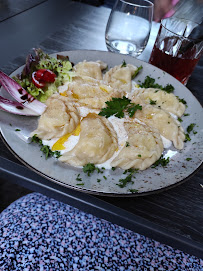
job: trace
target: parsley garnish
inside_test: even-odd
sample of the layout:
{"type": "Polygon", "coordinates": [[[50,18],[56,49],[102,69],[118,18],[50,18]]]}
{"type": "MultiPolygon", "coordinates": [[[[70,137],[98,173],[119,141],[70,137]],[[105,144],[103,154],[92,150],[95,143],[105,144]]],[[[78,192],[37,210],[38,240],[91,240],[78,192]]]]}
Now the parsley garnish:
{"type": "Polygon", "coordinates": [[[124,98],[112,98],[112,100],[110,101],[104,102],[108,105],[107,106],[106,108],[102,108],[101,113],[100,111],[99,115],[104,116],[107,118],[113,115],[114,115],[119,118],[123,118],[124,117],[124,113],[123,111],[130,103],[132,101],[124,96],[122,97],[124,98]]]}
{"type": "Polygon", "coordinates": [[[141,154],[138,154],[138,157],[141,157],[141,154]]]}
{"type": "Polygon", "coordinates": [[[188,161],[192,160],[192,158],[186,158],[187,162],[188,161]]]}
{"type": "Polygon", "coordinates": [[[125,174],[130,173],[127,177],[123,179],[119,179],[119,183],[117,184],[115,184],[122,188],[123,188],[129,183],[133,183],[131,184],[135,183],[132,181],[132,177],[136,178],[134,177],[136,176],[133,176],[134,173],[138,171],[138,169],[131,168],[126,170],[122,173],[125,174]]]}
{"type": "Polygon", "coordinates": [[[138,104],[131,103],[131,100],[123,96],[123,98],[115,98],[113,97],[111,101],[109,101],[105,102],[107,106],[107,107],[101,109],[100,113],[99,114],[100,116],[104,116],[107,118],[113,115],[116,117],[121,118],[125,117],[124,116],[124,110],[127,110],[129,114],[130,117],[134,117],[133,116],[137,109],[141,110],[142,108],[143,107],[138,104]]]}
{"type": "Polygon", "coordinates": [[[122,67],[126,67],[127,65],[124,59],[121,66],[122,69],[122,67]]]}
{"type": "MultiPolygon", "coordinates": [[[[189,135],[190,132],[192,131],[196,124],[195,123],[191,123],[187,128],[186,131],[187,129],[187,134],[185,134],[185,143],[187,141],[191,141],[191,139],[189,135]]],[[[197,133],[198,132],[193,132],[193,134],[197,133]]]]}
{"type": "MultiPolygon", "coordinates": [[[[183,103],[183,104],[187,105],[187,102],[183,99],[179,98],[179,96],[175,96],[178,98],[179,102],[183,103]]],[[[185,115],[186,115],[186,114],[185,113],[185,115]]],[[[188,113],[188,115],[189,115],[189,114],[188,113]]]]}
{"type": "Polygon", "coordinates": [[[89,177],[90,175],[90,174],[94,172],[96,168],[94,164],[90,163],[89,163],[84,166],[83,167],[83,171],[85,174],[86,172],[89,177]]]}
{"type": "Polygon", "coordinates": [[[127,110],[129,114],[130,118],[131,116],[132,118],[137,110],[142,110],[142,106],[138,104],[135,105],[135,104],[127,108],[127,110]]]}
{"type": "Polygon", "coordinates": [[[184,121],[182,120],[179,116],[177,120],[180,122],[184,121]]]}
{"type": "Polygon", "coordinates": [[[132,80],[136,77],[139,72],[143,67],[141,66],[137,68],[137,69],[132,76],[132,80]]]}
{"type": "Polygon", "coordinates": [[[99,173],[103,173],[105,169],[103,166],[101,169],[97,167],[92,163],[89,163],[84,166],[83,167],[83,171],[85,174],[86,172],[88,176],[91,176],[89,175],[95,171],[95,170],[99,173]]]}
{"type": "Polygon", "coordinates": [[[190,133],[192,131],[196,124],[195,123],[191,123],[187,128],[187,132],[190,133]]]}
{"type": "Polygon", "coordinates": [[[132,173],[130,174],[125,178],[123,179],[119,179],[119,184],[117,184],[119,187],[124,188],[127,184],[128,183],[133,183],[132,178],[132,173]]]}
{"type": "Polygon", "coordinates": [[[124,174],[131,173],[132,174],[138,171],[140,169],[129,168],[131,169],[127,169],[122,173],[124,174]]]}
{"type": "Polygon", "coordinates": [[[82,178],[80,178],[80,174],[78,174],[76,178],[77,181],[82,181],[82,178]]]}
{"type": "Polygon", "coordinates": [[[150,99],[150,104],[152,105],[156,105],[156,101],[150,99]]]}
{"type": "Polygon", "coordinates": [[[47,145],[43,145],[40,150],[45,154],[46,159],[49,157],[53,156],[54,157],[59,158],[61,155],[59,151],[53,151],[55,152],[51,151],[51,150],[49,146],[47,145]]]}
{"type": "Polygon", "coordinates": [[[164,159],[162,154],[160,158],[160,159],[155,162],[151,167],[154,168],[158,166],[159,165],[163,166],[163,167],[167,166],[167,165],[169,162],[169,157],[165,158],[164,159]]]}
{"type": "Polygon", "coordinates": [[[135,189],[129,189],[128,191],[132,193],[137,193],[139,191],[135,189]]]}
{"type": "Polygon", "coordinates": [[[172,93],[174,91],[174,87],[170,84],[167,84],[166,86],[161,89],[165,91],[168,93],[172,93]]]}
{"type": "Polygon", "coordinates": [[[140,83],[140,87],[145,88],[156,88],[166,91],[168,93],[172,93],[174,91],[174,87],[170,84],[167,84],[164,88],[163,86],[156,83],[155,84],[155,79],[150,77],[151,76],[146,76],[145,80],[141,85],[140,83]]]}
{"type": "Polygon", "coordinates": [[[42,141],[41,139],[36,136],[38,135],[34,135],[32,138],[31,142],[33,142],[38,144],[42,147],[41,148],[40,150],[45,154],[46,160],[47,158],[53,156],[51,157],[59,158],[61,155],[59,151],[51,151],[50,147],[47,145],[43,145],[42,141]]]}
{"type": "Polygon", "coordinates": [[[21,129],[15,129],[15,131],[21,131],[21,129]]]}
{"type": "Polygon", "coordinates": [[[191,139],[189,135],[190,134],[185,134],[185,141],[183,142],[190,141],[191,141],[191,139]]]}
{"type": "Polygon", "coordinates": [[[127,141],[125,146],[128,147],[130,146],[130,143],[128,142],[127,141]]]}
{"type": "Polygon", "coordinates": [[[114,171],[116,170],[116,167],[113,167],[111,168],[113,172],[114,171]]]}
{"type": "Polygon", "coordinates": [[[191,114],[186,113],[182,116],[189,116],[191,114]]]}

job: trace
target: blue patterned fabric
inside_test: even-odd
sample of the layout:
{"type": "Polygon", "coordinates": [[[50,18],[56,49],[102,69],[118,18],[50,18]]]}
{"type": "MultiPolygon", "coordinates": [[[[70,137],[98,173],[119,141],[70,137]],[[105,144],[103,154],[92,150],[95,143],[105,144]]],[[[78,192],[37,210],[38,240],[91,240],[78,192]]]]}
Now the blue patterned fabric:
{"type": "Polygon", "coordinates": [[[160,270],[191,270],[198,271],[203,270],[203,260],[197,258],[148,238],[94,216],[81,211],[68,205],[47,197],[38,193],[32,193],[16,201],[0,214],[0,270],[17,271],[37,270],[42,271],[55,271],[66,270],[71,271],[106,270],[110,271],[129,270],[147,270],[151,271],[160,270]]]}

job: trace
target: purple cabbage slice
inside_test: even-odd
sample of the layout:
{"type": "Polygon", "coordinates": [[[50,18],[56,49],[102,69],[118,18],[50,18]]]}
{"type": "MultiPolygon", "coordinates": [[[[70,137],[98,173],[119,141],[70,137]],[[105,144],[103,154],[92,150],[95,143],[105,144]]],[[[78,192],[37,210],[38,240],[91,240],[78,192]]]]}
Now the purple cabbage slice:
{"type": "Polygon", "coordinates": [[[15,114],[21,115],[32,116],[37,116],[39,115],[35,112],[23,106],[22,104],[15,101],[11,101],[7,99],[3,98],[5,97],[0,96],[0,108],[1,110],[15,114]]]}
{"type": "Polygon", "coordinates": [[[24,89],[14,80],[1,71],[0,72],[0,83],[13,98],[20,103],[25,107],[35,112],[39,115],[41,115],[44,111],[46,109],[46,105],[37,100],[30,94],[24,89]]]}

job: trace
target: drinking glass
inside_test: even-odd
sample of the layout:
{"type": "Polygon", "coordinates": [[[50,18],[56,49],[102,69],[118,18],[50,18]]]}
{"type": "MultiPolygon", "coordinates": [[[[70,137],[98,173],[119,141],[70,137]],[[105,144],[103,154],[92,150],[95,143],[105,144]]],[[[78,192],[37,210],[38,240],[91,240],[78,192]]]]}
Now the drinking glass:
{"type": "Polygon", "coordinates": [[[203,52],[202,25],[191,21],[174,17],[162,20],[160,26],[158,34],[150,57],[149,63],[150,63],[169,73],[185,85],[195,67],[203,52]]]}
{"type": "Polygon", "coordinates": [[[106,45],[109,51],[130,55],[136,57],[140,55],[143,51],[148,41],[151,29],[152,20],[153,16],[153,12],[154,4],[147,0],[117,0],[111,12],[107,23],[105,35],[106,45]]]}

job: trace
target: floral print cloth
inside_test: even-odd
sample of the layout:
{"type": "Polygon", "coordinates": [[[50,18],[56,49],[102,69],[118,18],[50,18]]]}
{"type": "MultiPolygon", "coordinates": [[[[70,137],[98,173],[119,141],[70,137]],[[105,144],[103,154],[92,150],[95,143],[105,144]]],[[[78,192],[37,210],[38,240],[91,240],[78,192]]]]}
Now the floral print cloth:
{"type": "Polygon", "coordinates": [[[21,198],[12,204],[0,214],[0,270],[17,271],[26,271],[31,270],[38,271],[56,271],[65,270],[71,271],[106,270],[110,271],[145,270],[149,271],[162,270],[198,271],[203,270],[203,260],[197,258],[183,252],[131,231],[112,223],[81,211],[68,205],[38,193],[32,193],[21,198]]]}

